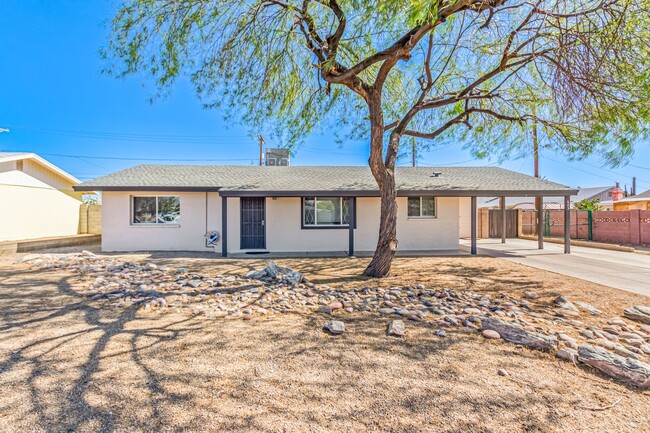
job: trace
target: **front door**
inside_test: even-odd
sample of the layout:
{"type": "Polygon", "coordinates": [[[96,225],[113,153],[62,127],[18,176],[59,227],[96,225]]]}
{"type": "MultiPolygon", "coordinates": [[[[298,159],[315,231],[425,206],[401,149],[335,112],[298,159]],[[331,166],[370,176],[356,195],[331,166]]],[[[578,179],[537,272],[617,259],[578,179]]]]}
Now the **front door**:
{"type": "Polygon", "coordinates": [[[240,200],[241,222],[240,237],[240,249],[266,249],[265,236],[265,197],[242,197],[240,200]]]}

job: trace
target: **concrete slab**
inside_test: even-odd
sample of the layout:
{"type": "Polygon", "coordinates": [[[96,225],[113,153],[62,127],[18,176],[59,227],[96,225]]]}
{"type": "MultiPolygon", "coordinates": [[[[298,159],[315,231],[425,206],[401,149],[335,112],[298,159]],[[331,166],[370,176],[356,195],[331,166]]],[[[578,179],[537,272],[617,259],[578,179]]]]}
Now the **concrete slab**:
{"type": "MultiPolygon", "coordinates": [[[[230,253],[227,257],[234,258],[249,258],[253,259],[276,258],[313,258],[348,257],[347,252],[343,251],[335,251],[331,252],[257,252],[248,254],[246,253],[230,253]]],[[[470,253],[461,249],[455,250],[409,250],[397,250],[396,257],[447,257],[466,256],[470,253]]],[[[354,257],[372,257],[375,251],[357,251],[354,257]]]]}
{"type": "MultiPolygon", "coordinates": [[[[536,241],[520,239],[508,239],[504,245],[499,239],[484,239],[478,241],[478,253],[507,260],[537,268],[546,270],[600,284],[640,294],[650,296],[650,256],[646,255],[617,251],[575,246],[571,246],[571,254],[567,255],[563,253],[563,245],[546,243],[544,250],[538,250],[536,241]]],[[[469,240],[461,240],[461,247],[467,251],[469,247],[469,240]]]]}

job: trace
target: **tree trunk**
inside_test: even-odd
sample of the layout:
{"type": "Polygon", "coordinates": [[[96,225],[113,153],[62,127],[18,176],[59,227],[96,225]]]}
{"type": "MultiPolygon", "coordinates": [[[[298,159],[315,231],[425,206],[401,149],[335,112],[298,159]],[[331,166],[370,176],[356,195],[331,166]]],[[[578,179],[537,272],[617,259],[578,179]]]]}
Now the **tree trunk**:
{"type": "Polygon", "coordinates": [[[390,271],[392,263],[398,244],[396,232],[397,218],[397,204],[396,200],[397,196],[394,175],[394,169],[383,168],[383,181],[380,187],[381,197],[381,206],[379,236],[377,246],[372,260],[366,269],[364,275],[378,278],[387,276],[390,271]]]}
{"type": "Polygon", "coordinates": [[[371,148],[369,162],[370,169],[378,185],[381,196],[380,226],[377,246],[372,260],[364,272],[364,275],[379,278],[387,276],[390,271],[393,259],[398,245],[396,229],[397,225],[397,194],[394,170],[399,142],[399,136],[392,133],[386,155],[387,160],[383,161],[384,122],[381,104],[381,92],[369,96],[370,121],[371,125],[371,148]]]}

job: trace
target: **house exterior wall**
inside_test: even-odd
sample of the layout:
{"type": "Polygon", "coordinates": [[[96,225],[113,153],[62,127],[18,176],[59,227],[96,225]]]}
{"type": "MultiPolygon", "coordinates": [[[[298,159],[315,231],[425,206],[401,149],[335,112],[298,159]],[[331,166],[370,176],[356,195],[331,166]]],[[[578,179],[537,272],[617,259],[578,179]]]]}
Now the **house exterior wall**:
{"type": "Polygon", "coordinates": [[[459,200],[459,238],[469,238],[471,235],[471,197],[460,197],[459,200]]]}
{"type": "Polygon", "coordinates": [[[79,207],[81,203],[82,193],[74,192],[71,183],[26,159],[23,164],[23,170],[17,170],[15,161],[3,164],[0,168],[0,203],[2,203],[2,212],[0,212],[0,241],[33,239],[38,238],[77,235],[79,220],[79,207]]]}
{"type": "Polygon", "coordinates": [[[631,210],[650,210],[650,201],[646,200],[641,200],[637,201],[613,202],[612,206],[605,206],[606,210],[622,211],[631,210]]]}
{"type": "MultiPolygon", "coordinates": [[[[221,214],[221,198],[218,193],[208,193],[206,206],[206,193],[184,193],[159,191],[142,193],[132,192],[104,192],[102,208],[102,250],[107,251],[169,250],[184,251],[213,251],[205,247],[206,219],[207,214],[207,230],[222,231],[221,214]],[[131,224],[131,198],[135,195],[170,195],[179,196],[181,209],[180,224],[176,226],[140,226],[131,224]]],[[[301,229],[302,208],[300,198],[266,198],[266,250],[273,252],[342,252],[348,249],[349,229],[301,229]]],[[[398,237],[400,250],[445,250],[458,249],[459,217],[459,199],[452,197],[438,197],[437,202],[437,219],[408,219],[407,214],[407,198],[401,196],[398,200],[398,237]]],[[[355,231],[355,251],[374,251],[378,235],[380,202],[379,198],[357,198],[357,227],[355,231]]],[[[227,229],[228,253],[244,252],[240,247],[240,198],[228,198],[227,210],[228,216],[227,229]]],[[[215,251],[221,252],[221,240],[215,251]]]]}
{"type": "Polygon", "coordinates": [[[217,193],[191,192],[183,193],[163,191],[142,193],[134,192],[107,192],[102,193],[102,251],[213,251],[213,248],[205,248],[206,219],[207,215],[207,230],[217,230],[221,232],[221,202],[217,193]],[[156,195],[179,196],[180,200],[180,223],[176,225],[162,226],[131,225],[131,199],[134,195],[152,196],[156,195]],[[207,196],[207,214],[206,212],[206,194],[207,196]]]}

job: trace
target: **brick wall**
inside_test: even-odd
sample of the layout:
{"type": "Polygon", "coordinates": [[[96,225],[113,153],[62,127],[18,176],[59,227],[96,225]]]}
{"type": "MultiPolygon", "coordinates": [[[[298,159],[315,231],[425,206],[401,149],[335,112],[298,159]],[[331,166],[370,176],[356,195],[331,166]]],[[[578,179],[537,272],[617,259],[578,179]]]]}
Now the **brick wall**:
{"type": "Polygon", "coordinates": [[[101,205],[93,204],[81,204],[79,211],[79,227],[78,234],[101,234],[101,205]]]}
{"type": "Polygon", "coordinates": [[[640,243],[646,245],[650,245],[650,210],[641,210],[640,213],[639,223],[640,229],[639,228],[640,236],[640,243]]]}
{"type": "Polygon", "coordinates": [[[602,211],[593,213],[593,238],[595,241],[636,245],[642,244],[646,245],[650,245],[650,211],[640,210],[629,210],[627,211],[602,211]]]}
{"type": "MultiPolygon", "coordinates": [[[[644,210],[626,210],[624,211],[600,211],[592,213],[592,240],[597,242],[632,245],[650,245],[650,211],[644,210]]],[[[571,210],[571,239],[588,239],[589,231],[588,212],[571,210]]],[[[550,237],[562,238],[564,234],[564,211],[560,210],[545,211],[545,216],[549,218],[546,230],[550,231],[550,237]]],[[[522,234],[530,236],[537,233],[535,224],[536,218],[536,211],[520,211],[522,226],[522,234]]]]}
{"type": "Polygon", "coordinates": [[[630,211],[600,211],[593,213],[593,240],[599,242],[614,243],[631,244],[631,224],[630,211]]]}

